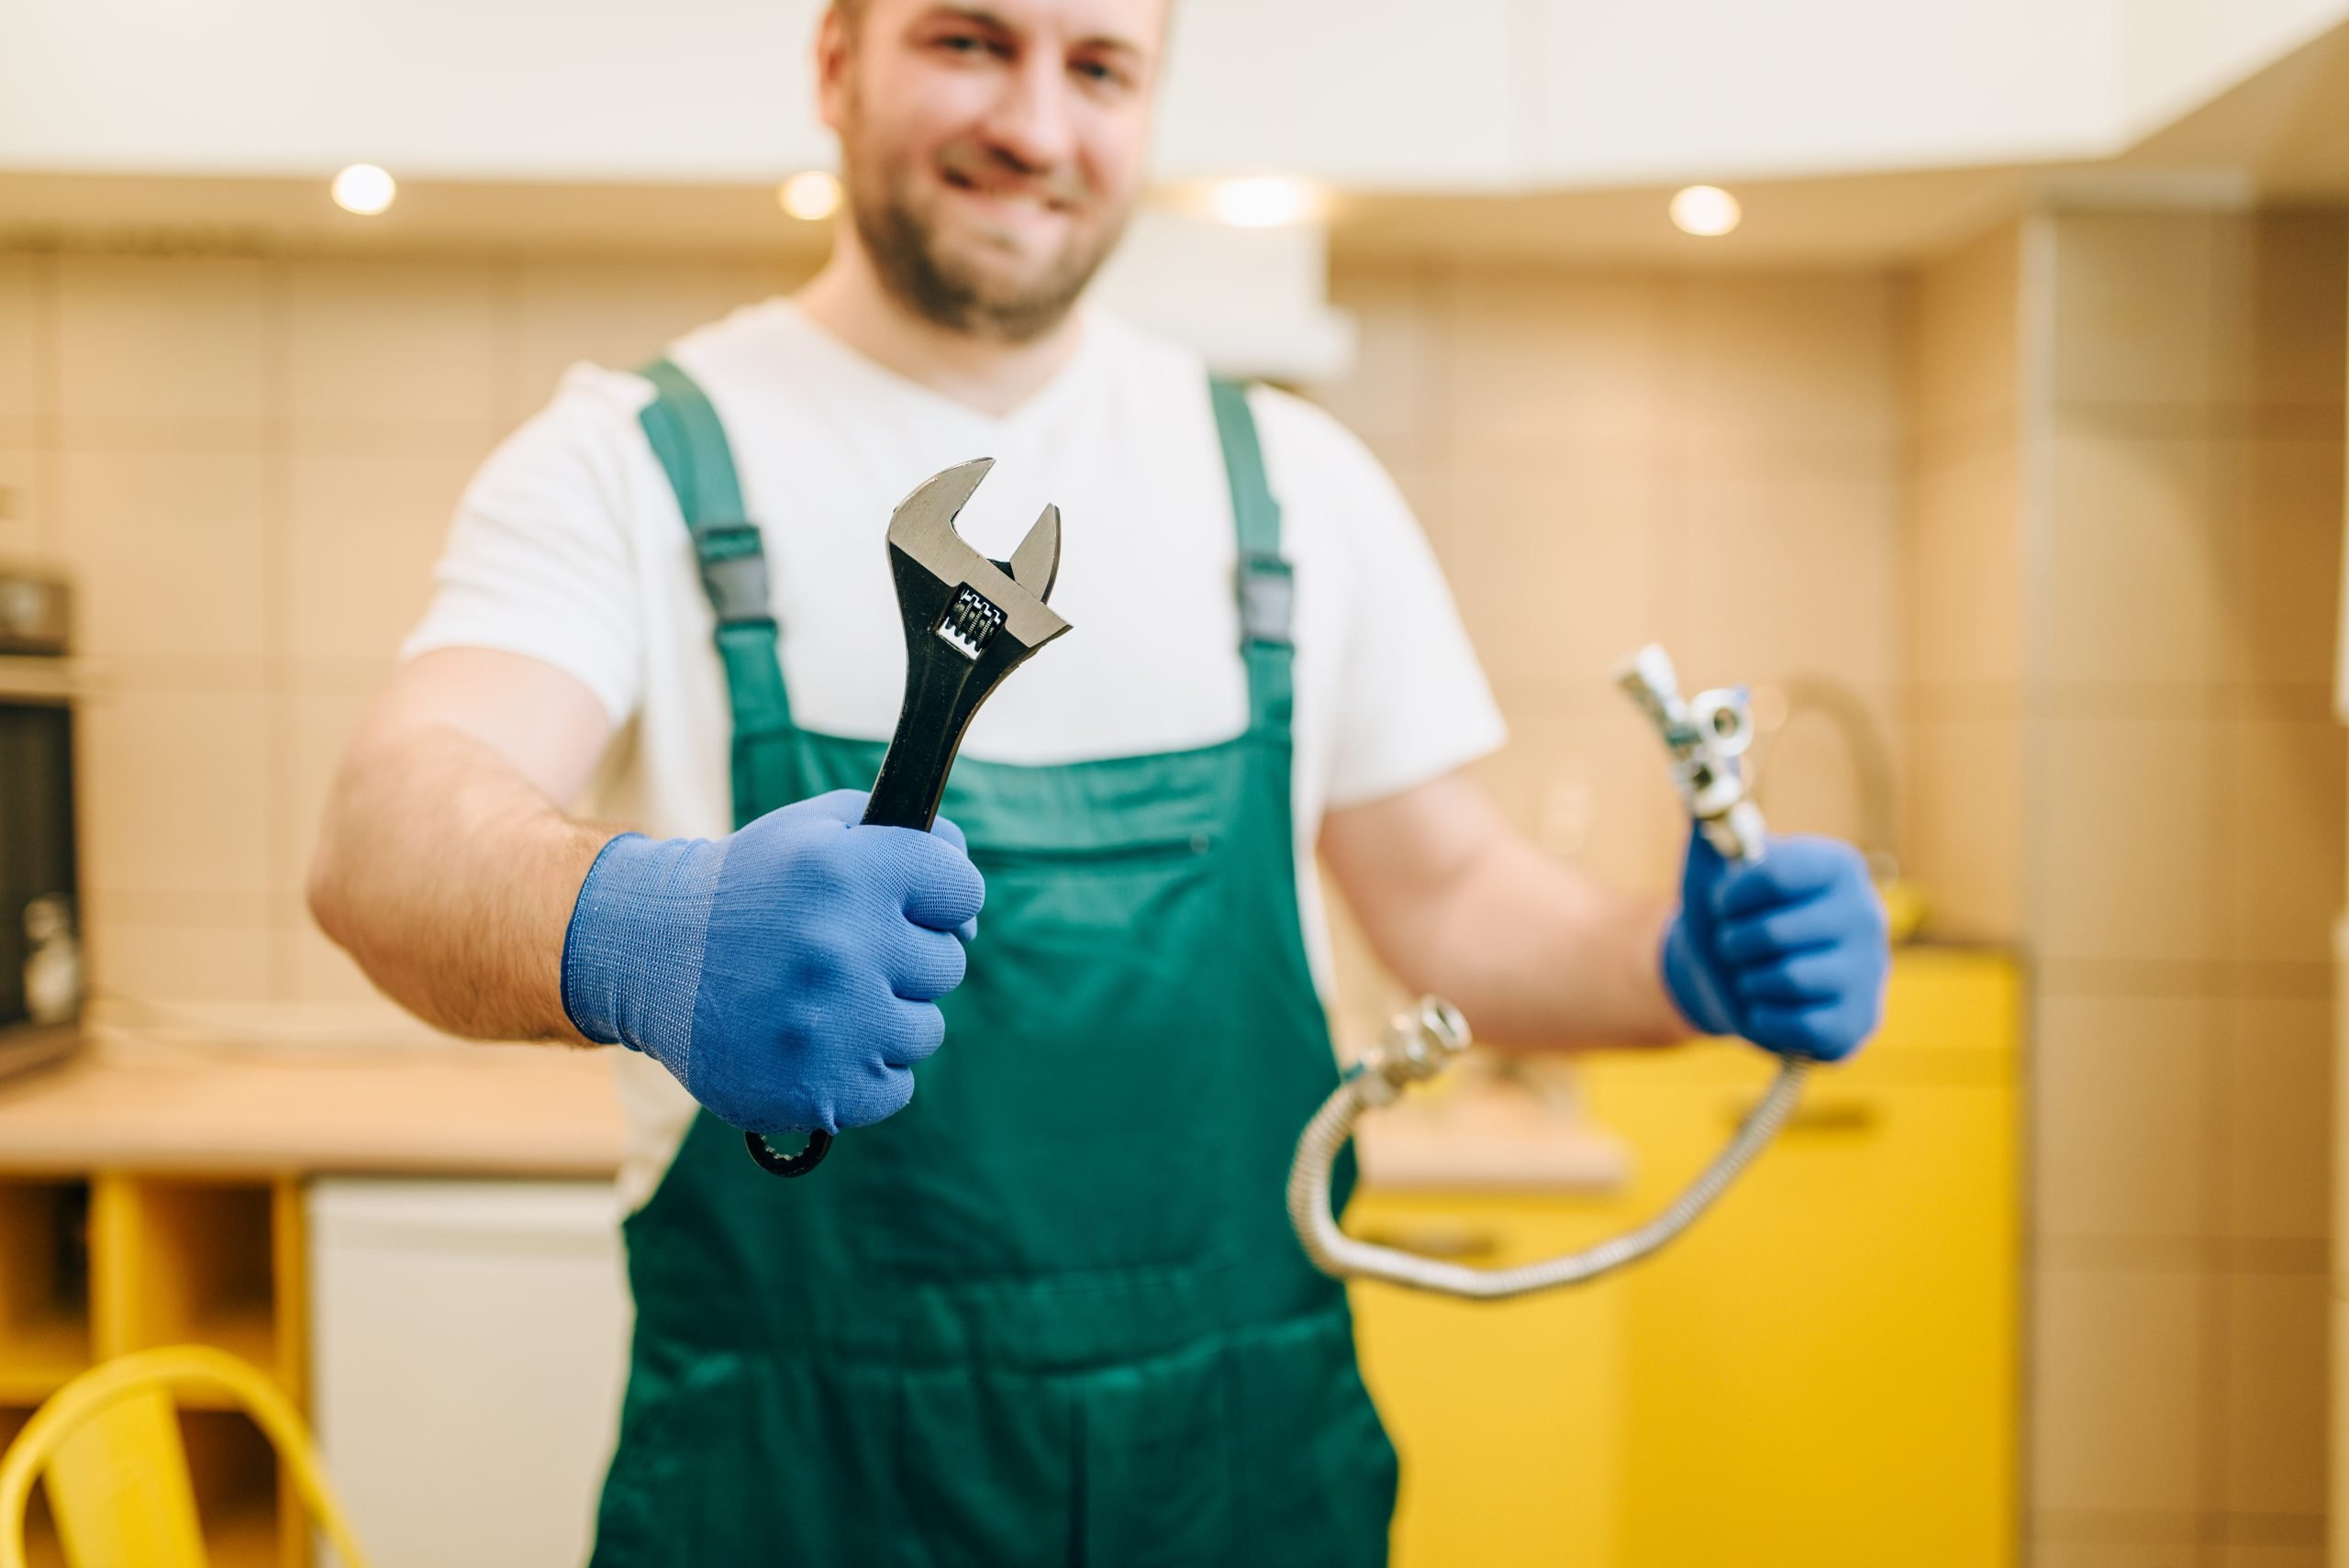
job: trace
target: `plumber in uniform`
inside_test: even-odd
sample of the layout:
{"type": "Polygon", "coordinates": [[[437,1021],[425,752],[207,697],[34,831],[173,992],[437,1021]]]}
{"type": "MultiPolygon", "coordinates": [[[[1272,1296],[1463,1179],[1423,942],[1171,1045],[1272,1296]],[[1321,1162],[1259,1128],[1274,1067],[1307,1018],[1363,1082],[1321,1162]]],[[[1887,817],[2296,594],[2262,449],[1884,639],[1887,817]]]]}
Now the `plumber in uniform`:
{"type": "Polygon", "coordinates": [[[1528,1047],[1668,1043],[1703,1032],[1831,1060],[1874,1030],[1887,962],[1882,916],[1856,853],[1825,840],[1781,839],[1760,862],[1730,868],[1695,840],[1676,905],[1623,895],[1551,861],[1509,828],[1461,768],[1501,743],[1503,726],[1429,549],[1395,487],[1360,444],[1313,406],[1271,390],[1214,384],[1196,355],[1081,303],[1141,192],[1172,0],[837,0],[816,46],[820,107],[839,139],[846,196],[832,259],[805,288],[688,333],[644,373],[582,368],[488,460],[460,504],[430,609],[339,773],[311,884],[319,923],[406,1007],[460,1035],[615,1046],[631,1135],[624,1182],[636,1334],[621,1435],[600,1507],[599,1568],[692,1564],[1371,1564],[1385,1561],[1397,1462],[1359,1377],[1343,1291],[1310,1269],[1284,1222],[1283,1180],[1295,1137],[1334,1081],[1315,852],[1386,962],[1408,984],[1450,996],[1483,1035],[1528,1047]],[[894,504],[929,474],[980,455],[998,462],[961,526],[989,554],[1004,554],[1048,501],[1067,519],[1054,607],[1076,628],[1008,680],[973,726],[934,833],[857,824],[901,695],[904,647],[882,537],[894,504]],[[805,1180],[775,1180],[747,1158],[740,1133],[852,1129],[805,1180]]]}

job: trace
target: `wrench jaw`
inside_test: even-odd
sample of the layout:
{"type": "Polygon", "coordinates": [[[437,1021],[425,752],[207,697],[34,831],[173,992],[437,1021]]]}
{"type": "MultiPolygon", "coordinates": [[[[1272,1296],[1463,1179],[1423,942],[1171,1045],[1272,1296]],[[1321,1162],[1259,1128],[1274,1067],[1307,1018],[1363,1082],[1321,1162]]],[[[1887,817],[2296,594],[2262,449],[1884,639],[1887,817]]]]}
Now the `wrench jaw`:
{"type": "Polygon", "coordinates": [[[943,470],[915,487],[893,509],[886,537],[890,546],[941,565],[959,548],[965,549],[953,527],[954,519],[993,466],[993,458],[978,458],[943,470]]]}
{"type": "Polygon", "coordinates": [[[914,490],[893,514],[887,539],[907,655],[905,699],[863,821],[927,829],[933,822],[953,758],[978,707],[1010,671],[1070,628],[1043,602],[1056,580],[1060,539],[1058,508],[1047,506],[1006,565],[984,557],[955,532],[952,521],[990,467],[992,460],[979,459],[945,471],[914,490]]]}
{"type": "Polygon", "coordinates": [[[1048,601],[1056,580],[1060,551],[1060,514],[1056,506],[1047,505],[1006,566],[1014,582],[1041,602],[1048,601]]]}
{"type": "MultiPolygon", "coordinates": [[[[994,463],[984,457],[949,468],[916,487],[894,510],[886,536],[894,567],[900,553],[922,566],[952,591],[967,587],[1001,615],[1002,623],[1030,652],[1069,628],[1045,604],[1056,580],[1060,542],[1058,507],[1047,506],[1006,565],[994,562],[963,539],[954,528],[954,520],[994,463]]],[[[901,611],[911,614],[902,576],[899,580],[901,611]]]]}

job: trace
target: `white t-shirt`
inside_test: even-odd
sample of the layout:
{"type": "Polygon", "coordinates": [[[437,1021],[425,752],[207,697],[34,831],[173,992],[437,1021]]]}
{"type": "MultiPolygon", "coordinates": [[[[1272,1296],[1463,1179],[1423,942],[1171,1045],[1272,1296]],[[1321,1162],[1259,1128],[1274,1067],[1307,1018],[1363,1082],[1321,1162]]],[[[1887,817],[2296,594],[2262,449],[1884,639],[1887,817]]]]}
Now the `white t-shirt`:
{"type": "MultiPolygon", "coordinates": [[[[867,360],[776,299],[687,334],[670,354],[707,392],[729,431],[748,512],[763,529],[794,722],[815,732],[885,740],[896,726],[906,656],[883,538],[892,507],[922,478],[977,455],[997,460],[957,525],[982,553],[1005,560],[1048,501],[1062,508],[1063,550],[1052,605],[1074,628],[999,687],[968,729],[963,754],[1030,765],[1167,751],[1229,740],[1246,723],[1230,498],[1201,361],[1103,313],[1088,311],[1078,352],[1050,384],[1004,418],[974,412],[867,360]]],[[[491,456],[462,498],[438,574],[438,595],[403,654],[458,646],[518,651],[569,673],[596,693],[620,730],[599,778],[597,810],[658,836],[718,836],[730,829],[728,696],[711,639],[713,618],[675,499],[638,419],[652,391],[640,376],[581,365],[568,373],[552,403],[491,456]]],[[[1262,387],[1250,395],[1296,580],[1295,830],[1305,943],[1326,995],[1330,965],[1311,853],[1323,809],[1381,798],[1448,772],[1499,745],[1503,724],[1432,556],[1403,499],[1362,444],[1313,405],[1262,387]]],[[[657,1062],[618,1052],[630,1135],[621,1189],[631,1207],[650,1195],[689,1124],[694,1104],[657,1062]]]]}

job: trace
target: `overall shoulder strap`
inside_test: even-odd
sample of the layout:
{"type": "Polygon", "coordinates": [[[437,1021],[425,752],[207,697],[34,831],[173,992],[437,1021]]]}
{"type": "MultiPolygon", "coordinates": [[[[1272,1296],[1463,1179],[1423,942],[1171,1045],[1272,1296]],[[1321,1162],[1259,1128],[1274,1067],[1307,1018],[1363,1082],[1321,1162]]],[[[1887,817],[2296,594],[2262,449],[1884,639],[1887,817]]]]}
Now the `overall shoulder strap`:
{"type": "Polygon", "coordinates": [[[639,417],[669,480],[693,542],[707,593],[721,625],[770,620],[765,559],[760,531],[746,517],[729,443],[713,405],[696,383],[673,362],[662,359],[640,372],[658,393],[639,417]]]}
{"type": "Polygon", "coordinates": [[[1242,383],[1214,377],[1208,386],[1233,505],[1238,551],[1237,583],[1242,651],[1249,677],[1252,731],[1286,734],[1290,725],[1293,703],[1294,573],[1281,551],[1281,515],[1267,481],[1258,433],[1242,383]]]}
{"type": "Polygon", "coordinates": [[[779,665],[777,627],[770,607],[769,576],[761,531],[745,515],[738,473],[723,425],[707,395],[680,367],[663,358],[640,371],[657,394],[640,414],[640,422],[674,493],[696,553],[703,587],[715,614],[715,639],[726,679],[733,723],[732,766],[735,818],[738,826],[779,804],[776,782],[768,777],[770,749],[761,742],[791,733],[788,702],[779,665]]]}

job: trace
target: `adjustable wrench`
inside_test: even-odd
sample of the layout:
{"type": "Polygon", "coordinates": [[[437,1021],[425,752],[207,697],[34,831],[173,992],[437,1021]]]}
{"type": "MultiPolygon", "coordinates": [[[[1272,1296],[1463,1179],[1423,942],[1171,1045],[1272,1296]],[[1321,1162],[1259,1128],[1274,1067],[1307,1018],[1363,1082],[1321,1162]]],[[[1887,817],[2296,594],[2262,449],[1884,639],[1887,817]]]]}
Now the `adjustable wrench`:
{"type": "MultiPolygon", "coordinates": [[[[861,821],[930,831],[963,735],[979,706],[1015,666],[1071,628],[1045,605],[1055,581],[1061,550],[1058,507],[1048,505],[1007,562],[992,561],[961,539],[952,521],[994,464],[985,457],[949,468],[919,484],[894,510],[885,537],[907,651],[906,686],[899,717],[861,821]]],[[[786,1177],[804,1175],[822,1161],[834,1138],[817,1129],[796,1154],[780,1154],[758,1133],[745,1133],[747,1149],[763,1170],[786,1177]]]]}

